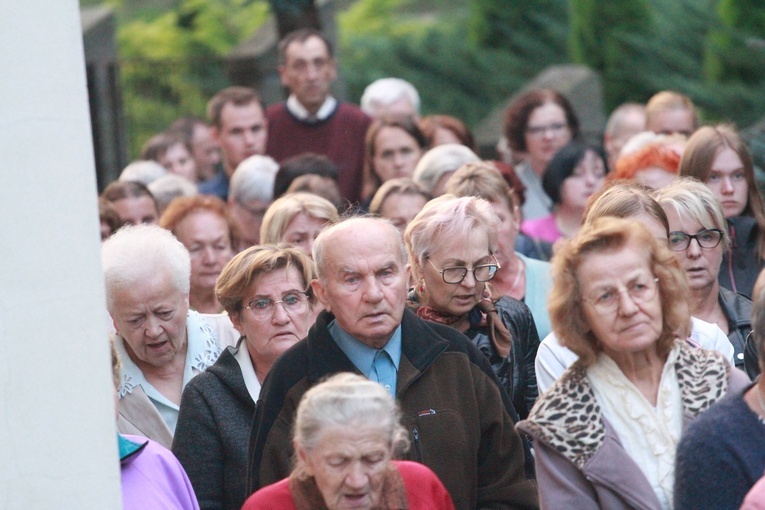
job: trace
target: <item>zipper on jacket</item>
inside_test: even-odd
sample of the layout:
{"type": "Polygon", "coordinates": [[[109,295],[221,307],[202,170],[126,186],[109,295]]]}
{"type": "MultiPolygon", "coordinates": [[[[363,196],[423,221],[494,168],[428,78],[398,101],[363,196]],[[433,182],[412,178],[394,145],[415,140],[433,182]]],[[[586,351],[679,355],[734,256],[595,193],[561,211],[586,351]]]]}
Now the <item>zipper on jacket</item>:
{"type": "Polygon", "coordinates": [[[420,444],[420,440],[418,427],[415,426],[412,432],[413,441],[415,453],[416,461],[420,463],[423,463],[420,444]]]}

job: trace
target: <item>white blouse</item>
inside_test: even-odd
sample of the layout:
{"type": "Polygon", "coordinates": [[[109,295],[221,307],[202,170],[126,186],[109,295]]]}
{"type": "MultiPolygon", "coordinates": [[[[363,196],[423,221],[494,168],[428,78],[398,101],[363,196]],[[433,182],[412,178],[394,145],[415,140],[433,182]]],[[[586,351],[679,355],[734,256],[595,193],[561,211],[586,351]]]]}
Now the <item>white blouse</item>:
{"type": "MultiPolygon", "coordinates": [[[[220,347],[215,333],[209,324],[195,311],[189,310],[186,321],[187,327],[187,351],[183,377],[183,388],[196,375],[212,365],[220,354],[220,347]]],[[[146,394],[155,406],[172,433],[174,434],[180,407],[168,399],[149,383],[140,369],[132,360],[125,349],[122,337],[115,334],[115,347],[122,363],[121,380],[117,390],[119,399],[132,392],[134,387],[140,385],[146,394]]]]}
{"type": "Polygon", "coordinates": [[[681,394],[674,365],[680,348],[677,344],[672,350],[664,366],[660,381],[656,407],[652,405],[623,373],[610,357],[602,352],[595,363],[587,369],[588,378],[604,417],[613,427],[627,453],[638,465],[646,477],[664,509],[672,509],[675,453],[682,430],[683,411],[681,394]]]}

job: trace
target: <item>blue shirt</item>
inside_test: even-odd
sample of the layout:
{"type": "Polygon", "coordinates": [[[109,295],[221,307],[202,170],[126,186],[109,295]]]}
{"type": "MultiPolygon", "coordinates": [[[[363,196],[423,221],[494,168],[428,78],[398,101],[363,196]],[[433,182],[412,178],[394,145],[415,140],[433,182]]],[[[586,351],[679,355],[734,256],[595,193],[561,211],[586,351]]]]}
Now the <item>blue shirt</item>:
{"type": "MultiPolygon", "coordinates": [[[[332,320],[328,326],[328,329],[331,335],[340,348],[349,358],[365,377],[371,378],[375,356],[378,350],[371,347],[356,339],[345,331],[337,324],[336,320],[332,320]]],[[[397,373],[400,365],[402,339],[401,328],[400,324],[394,332],[391,338],[382,349],[388,354],[394,365],[397,373]]],[[[395,387],[391,391],[395,396],[395,387]]]]}

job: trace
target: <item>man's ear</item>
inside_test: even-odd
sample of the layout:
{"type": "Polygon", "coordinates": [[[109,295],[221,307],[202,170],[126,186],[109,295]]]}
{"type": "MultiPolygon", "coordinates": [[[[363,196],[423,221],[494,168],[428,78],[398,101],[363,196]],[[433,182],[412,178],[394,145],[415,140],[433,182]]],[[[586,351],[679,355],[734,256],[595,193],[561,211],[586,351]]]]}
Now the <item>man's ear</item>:
{"type": "Polygon", "coordinates": [[[311,285],[313,291],[315,295],[319,301],[327,311],[332,312],[331,308],[328,302],[324,285],[324,283],[318,278],[312,280],[311,285]]]}
{"type": "Polygon", "coordinates": [[[280,77],[280,81],[282,86],[288,88],[289,88],[287,82],[286,73],[287,71],[285,66],[283,65],[279,65],[277,69],[280,77]]]}

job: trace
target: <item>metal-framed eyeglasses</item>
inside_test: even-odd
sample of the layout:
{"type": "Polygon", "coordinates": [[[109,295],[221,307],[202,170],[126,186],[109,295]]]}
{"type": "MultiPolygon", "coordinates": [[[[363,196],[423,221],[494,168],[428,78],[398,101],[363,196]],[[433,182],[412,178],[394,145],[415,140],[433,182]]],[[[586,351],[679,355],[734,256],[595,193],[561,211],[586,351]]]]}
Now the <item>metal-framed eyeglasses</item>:
{"type": "MultiPolygon", "coordinates": [[[[444,282],[448,284],[458,284],[462,282],[471,269],[463,266],[456,266],[440,269],[428,258],[428,262],[440,273],[444,282]]],[[[473,276],[476,282],[486,282],[493,279],[500,266],[495,256],[493,255],[495,263],[491,264],[484,264],[475,266],[472,270],[473,276]]]]}
{"type": "Polygon", "coordinates": [[[683,251],[689,248],[691,242],[694,238],[701,248],[705,248],[709,249],[717,247],[721,242],[723,235],[723,231],[719,229],[704,229],[693,235],[680,231],[671,232],[669,236],[669,246],[674,251],[683,251]]]}
{"type": "Polygon", "coordinates": [[[659,279],[646,276],[634,280],[628,283],[626,287],[618,288],[610,288],[600,289],[589,296],[583,298],[583,301],[591,305],[599,314],[608,314],[614,312],[618,307],[625,292],[633,302],[637,304],[643,304],[650,301],[655,297],[658,286],[659,279]]]}
{"type": "Polygon", "coordinates": [[[251,301],[243,308],[251,310],[255,320],[267,320],[271,318],[275,312],[276,304],[281,304],[287,314],[291,316],[302,315],[308,308],[308,297],[307,293],[301,291],[299,292],[291,292],[283,296],[281,300],[273,300],[269,298],[258,298],[251,301]]]}

